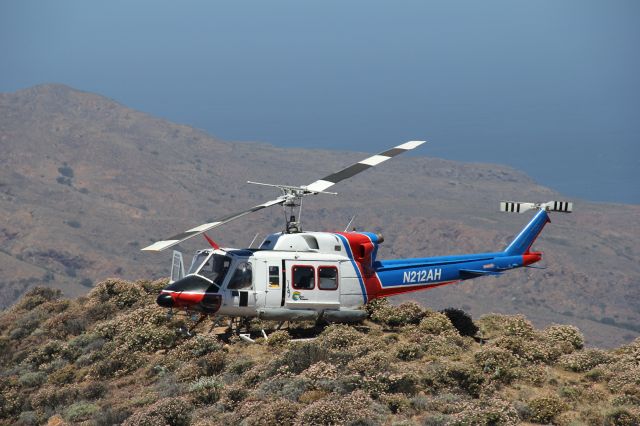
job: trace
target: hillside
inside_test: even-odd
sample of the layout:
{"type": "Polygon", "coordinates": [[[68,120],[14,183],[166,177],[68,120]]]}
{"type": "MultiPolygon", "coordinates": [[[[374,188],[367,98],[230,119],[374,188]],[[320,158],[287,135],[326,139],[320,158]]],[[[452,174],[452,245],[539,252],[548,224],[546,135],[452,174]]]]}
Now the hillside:
{"type": "MultiPolygon", "coordinates": [[[[303,185],[366,156],[361,153],[277,148],[266,144],[222,142],[196,129],[162,120],[130,109],[104,97],[59,85],[44,85],[0,96],[0,307],[11,306],[28,288],[39,285],[62,289],[70,297],[88,292],[95,283],[109,277],[132,279],[143,277],[160,278],[168,274],[170,255],[141,253],[139,249],[154,241],[225,214],[263,202],[277,195],[269,189],[245,184],[246,180],[303,185]]],[[[640,334],[640,206],[608,205],[576,200],[576,212],[571,215],[555,215],[535,247],[545,252],[545,270],[516,271],[499,278],[485,278],[410,296],[424,305],[437,309],[453,306],[461,307],[477,316],[488,312],[523,313],[541,327],[553,322],[577,324],[584,332],[589,345],[612,346],[631,341],[640,334]]],[[[386,240],[379,253],[382,258],[413,257],[502,249],[530,217],[497,213],[497,202],[502,199],[542,201],[563,197],[511,168],[497,165],[460,163],[427,157],[401,157],[336,186],[340,197],[320,196],[305,201],[304,226],[310,230],[341,230],[355,213],[357,228],[383,233],[386,240]]],[[[282,228],[282,210],[273,208],[215,230],[212,236],[224,246],[246,246],[258,231],[262,236],[282,228]]],[[[192,241],[181,248],[188,253],[203,245],[203,241],[192,241]]],[[[428,155],[427,145],[417,154],[428,155]]],[[[404,141],[389,141],[390,146],[404,141]]]]}
{"type": "Polygon", "coordinates": [[[55,289],[35,288],[0,316],[0,424],[64,424],[109,425],[123,422],[127,425],[267,425],[340,424],[512,425],[524,423],[543,424],[637,425],[640,418],[640,339],[613,350],[585,349],[583,335],[573,326],[554,325],[538,331],[522,316],[487,315],[475,321],[477,331],[467,322],[408,303],[395,307],[383,301],[367,306],[371,318],[358,327],[333,325],[318,331],[316,340],[292,341],[288,330],[272,331],[273,324],[253,321],[254,337],[263,327],[269,334],[268,340],[258,339],[256,344],[245,343],[233,336],[225,341],[209,331],[209,324],[201,324],[191,338],[177,331],[184,321],[179,318],[168,319],[164,310],[153,305],[156,293],[165,282],[109,280],[96,285],[87,296],[63,300],[55,289]]]}

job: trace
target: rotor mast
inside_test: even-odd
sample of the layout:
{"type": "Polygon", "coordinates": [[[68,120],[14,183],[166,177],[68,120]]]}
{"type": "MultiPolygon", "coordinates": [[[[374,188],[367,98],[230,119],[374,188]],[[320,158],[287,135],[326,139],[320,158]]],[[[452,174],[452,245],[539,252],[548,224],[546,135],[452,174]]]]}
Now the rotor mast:
{"type": "Polygon", "coordinates": [[[271,184],[251,181],[247,181],[247,183],[256,185],[272,187],[280,189],[282,194],[279,198],[283,200],[282,204],[285,220],[285,233],[297,233],[302,232],[302,224],[301,220],[302,214],[302,200],[304,196],[320,194],[337,195],[339,193],[319,190],[310,190],[305,186],[300,187],[287,185],[271,184]],[[297,208],[297,217],[296,215],[297,208]]]}

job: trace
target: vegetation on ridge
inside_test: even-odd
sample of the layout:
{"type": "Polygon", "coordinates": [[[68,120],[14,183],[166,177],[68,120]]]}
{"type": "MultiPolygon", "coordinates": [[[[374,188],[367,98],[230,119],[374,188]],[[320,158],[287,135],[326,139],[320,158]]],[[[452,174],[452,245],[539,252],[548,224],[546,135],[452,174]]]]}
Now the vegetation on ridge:
{"type": "MultiPolygon", "coordinates": [[[[209,329],[209,324],[201,324],[194,338],[180,334],[181,319],[167,319],[166,312],[153,302],[164,282],[108,280],[98,284],[88,295],[74,300],[64,300],[58,290],[33,288],[16,305],[0,314],[0,424],[79,423],[101,425],[122,423],[130,425],[197,425],[338,424],[511,425],[523,422],[545,424],[633,425],[640,423],[640,340],[610,351],[584,347],[583,335],[574,326],[554,325],[538,331],[524,317],[492,314],[470,323],[460,311],[433,312],[410,302],[395,307],[383,299],[367,305],[371,318],[361,326],[330,325],[311,341],[292,341],[287,331],[277,331],[253,346],[234,338],[222,343],[209,329]]],[[[255,320],[251,326],[257,330],[270,325],[255,320]]]]}

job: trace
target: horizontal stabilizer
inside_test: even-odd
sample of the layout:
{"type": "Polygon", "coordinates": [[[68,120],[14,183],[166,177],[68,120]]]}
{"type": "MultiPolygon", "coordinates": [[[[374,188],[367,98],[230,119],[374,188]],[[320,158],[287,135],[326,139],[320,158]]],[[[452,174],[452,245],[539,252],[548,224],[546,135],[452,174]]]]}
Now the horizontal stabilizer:
{"type": "Polygon", "coordinates": [[[544,203],[518,202],[511,201],[500,201],[500,211],[505,212],[523,213],[530,210],[541,210],[557,212],[569,213],[573,211],[573,202],[557,201],[551,201],[544,203]]]}
{"type": "Polygon", "coordinates": [[[488,271],[484,270],[478,270],[460,269],[459,271],[461,280],[462,279],[469,279],[476,278],[482,276],[498,276],[502,274],[501,272],[488,271]]]}

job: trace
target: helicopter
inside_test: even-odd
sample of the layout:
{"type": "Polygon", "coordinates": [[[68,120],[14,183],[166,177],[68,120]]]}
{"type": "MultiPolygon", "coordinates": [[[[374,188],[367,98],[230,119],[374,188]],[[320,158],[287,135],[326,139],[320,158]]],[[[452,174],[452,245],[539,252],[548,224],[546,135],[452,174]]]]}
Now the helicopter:
{"type": "Polygon", "coordinates": [[[337,183],[422,145],[426,141],[409,141],[358,162],[305,186],[279,185],[248,181],[248,183],[277,188],[282,192],[280,196],[253,207],[198,226],[145,247],[142,251],[159,252],[203,233],[210,247],[196,252],[186,273],[182,253],[174,250],[169,285],[162,289],[157,299],[158,306],[191,314],[195,322],[192,329],[207,317],[218,318],[227,317],[248,320],[255,318],[279,322],[302,321],[358,323],[368,316],[362,306],[374,299],[434,288],[480,277],[500,275],[512,269],[528,267],[542,259],[542,252],[531,251],[532,244],[549,221],[549,212],[570,213],[574,208],[572,202],[556,201],[541,203],[502,201],[499,206],[502,212],[523,213],[532,209],[538,212],[503,251],[445,256],[387,260],[377,259],[378,250],[384,239],[381,234],[368,232],[303,232],[300,220],[302,210],[302,199],[308,195],[338,194],[326,191],[337,183]],[[276,205],[284,206],[286,222],[284,230],[267,236],[257,248],[222,248],[205,232],[255,212],[276,205]]]}

